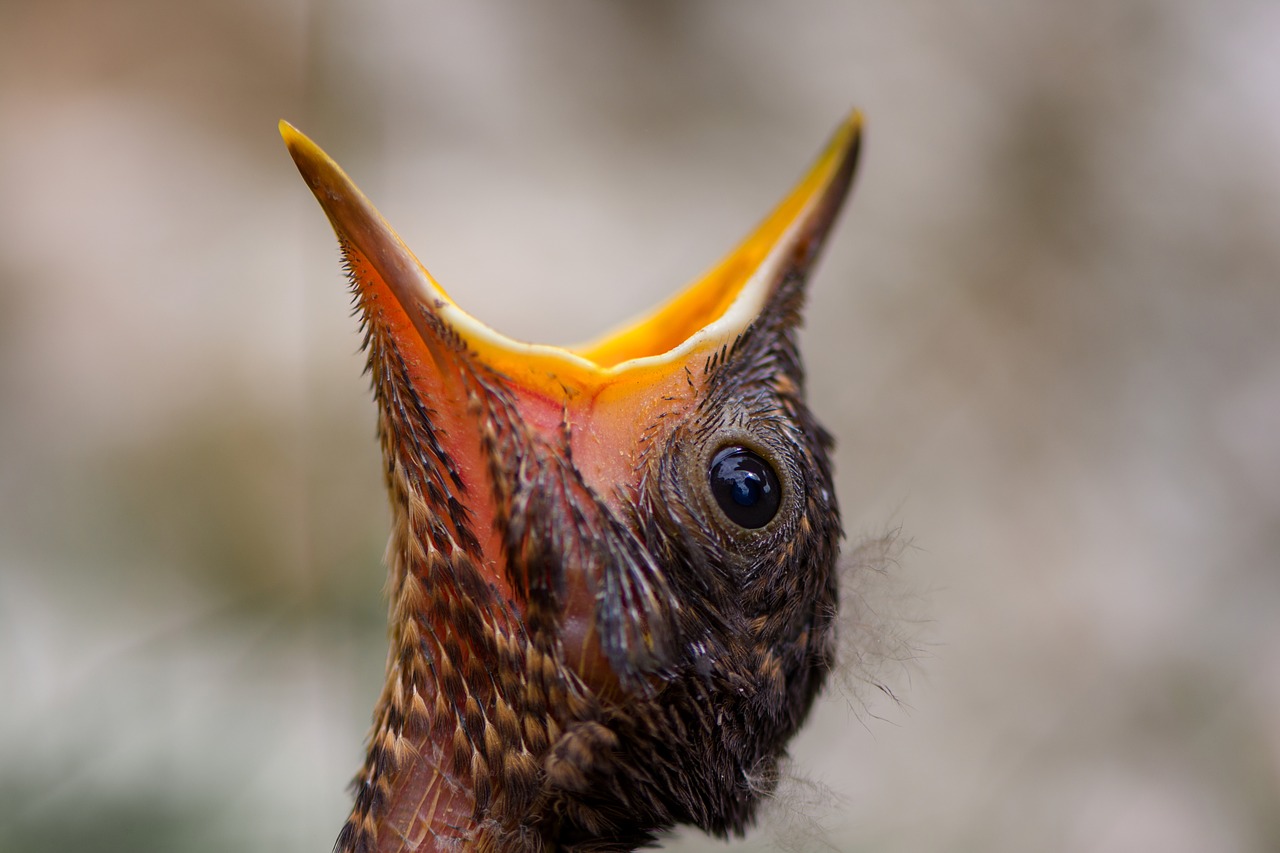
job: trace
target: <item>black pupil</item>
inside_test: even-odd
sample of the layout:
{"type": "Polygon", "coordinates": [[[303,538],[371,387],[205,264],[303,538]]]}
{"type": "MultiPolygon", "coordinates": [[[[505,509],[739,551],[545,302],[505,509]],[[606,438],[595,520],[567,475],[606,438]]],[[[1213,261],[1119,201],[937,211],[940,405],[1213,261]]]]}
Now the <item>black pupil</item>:
{"type": "Polygon", "coordinates": [[[781,491],[777,475],[771,466],[755,452],[739,446],[730,446],[719,451],[712,460],[709,473],[711,489],[721,509],[730,520],[744,528],[755,529],[763,527],[776,515],[781,499],[781,491]]]}

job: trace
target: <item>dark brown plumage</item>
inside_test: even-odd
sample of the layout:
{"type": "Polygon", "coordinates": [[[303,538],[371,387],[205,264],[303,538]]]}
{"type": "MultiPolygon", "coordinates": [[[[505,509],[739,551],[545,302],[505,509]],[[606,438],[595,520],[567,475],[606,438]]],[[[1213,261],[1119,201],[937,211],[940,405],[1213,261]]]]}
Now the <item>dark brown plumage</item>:
{"type": "Polygon", "coordinates": [[[840,529],[829,458],[831,440],[807,408],[796,336],[807,273],[848,189],[860,132],[854,115],[803,183],[719,269],[659,311],[622,333],[575,353],[508,341],[457,310],[339,168],[301,134],[282,124],[291,153],[338,232],[364,330],[393,519],[390,546],[390,655],[353,811],[337,842],[337,851],[609,851],[634,849],[675,824],[690,823],[721,837],[743,831],[776,780],[777,764],[832,667],[840,529]]]}

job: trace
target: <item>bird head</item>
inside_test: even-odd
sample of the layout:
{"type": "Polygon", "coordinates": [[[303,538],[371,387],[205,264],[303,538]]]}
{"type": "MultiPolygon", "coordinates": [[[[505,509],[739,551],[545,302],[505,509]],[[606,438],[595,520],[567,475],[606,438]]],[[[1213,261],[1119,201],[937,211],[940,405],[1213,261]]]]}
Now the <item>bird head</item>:
{"type": "Polygon", "coordinates": [[[681,822],[722,836],[742,832],[775,782],[777,764],[832,667],[840,526],[829,457],[832,442],[805,404],[805,380],[796,340],[807,275],[851,183],[861,124],[856,113],[842,125],[806,176],[753,233],[707,275],[648,315],[588,345],[571,348],[517,342],[472,318],[441,288],[344,172],[310,140],[282,121],[285,144],[337,233],[364,334],[393,523],[389,545],[390,651],[353,810],[335,846],[338,851],[491,850],[628,850],[681,822]]]}

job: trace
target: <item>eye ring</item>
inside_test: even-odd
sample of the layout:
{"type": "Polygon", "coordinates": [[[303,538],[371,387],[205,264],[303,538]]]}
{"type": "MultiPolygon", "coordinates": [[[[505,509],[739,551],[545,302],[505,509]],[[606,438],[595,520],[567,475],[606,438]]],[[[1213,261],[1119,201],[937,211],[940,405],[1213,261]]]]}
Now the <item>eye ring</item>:
{"type": "Polygon", "coordinates": [[[729,444],[717,451],[712,458],[707,471],[709,489],[722,513],[737,526],[751,530],[756,530],[767,526],[777,514],[782,504],[783,492],[781,481],[774,467],[762,456],[751,448],[736,444],[729,444]]]}

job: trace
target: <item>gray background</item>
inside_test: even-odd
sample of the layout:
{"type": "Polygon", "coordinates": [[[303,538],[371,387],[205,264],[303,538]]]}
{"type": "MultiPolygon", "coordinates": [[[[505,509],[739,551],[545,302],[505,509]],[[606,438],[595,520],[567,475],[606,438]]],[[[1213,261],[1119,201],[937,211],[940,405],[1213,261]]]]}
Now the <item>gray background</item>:
{"type": "MultiPolygon", "coordinates": [[[[869,135],[857,188],[814,284],[805,341],[814,406],[840,439],[838,466],[850,544],[900,528],[894,571],[850,573],[858,595],[845,636],[861,651],[795,746],[794,778],[748,847],[888,851],[1272,851],[1280,848],[1280,5],[1268,1],[864,2],[233,2],[0,2],[0,849],[7,851],[326,851],[341,821],[385,654],[381,555],[386,519],[367,391],[331,233],[276,137],[275,120],[290,118],[343,162],[463,307],[514,336],[564,343],[587,337],[666,296],[725,252],[787,190],[849,106],[865,110],[869,135]],[[864,682],[879,677],[899,702],[864,682]]],[[[704,851],[721,845],[683,833],[673,848],[704,851]]]]}

